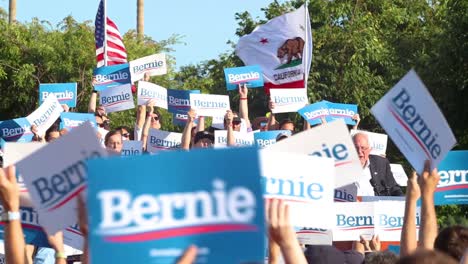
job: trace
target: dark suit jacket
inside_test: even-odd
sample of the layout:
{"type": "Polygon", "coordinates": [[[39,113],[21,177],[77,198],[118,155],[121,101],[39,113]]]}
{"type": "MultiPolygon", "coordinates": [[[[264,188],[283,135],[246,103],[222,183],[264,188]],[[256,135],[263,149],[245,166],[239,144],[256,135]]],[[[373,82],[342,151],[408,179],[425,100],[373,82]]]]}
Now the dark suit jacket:
{"type": "Polygon", "coordinates": [[[376,196],[404,196],[400,186],[396,182],[391,171],[389,161],[385,158],[380,156],[374,155],[369,155],[370,169],[371,177],[373,181],[374,185],[374,191],[376,196]]]}

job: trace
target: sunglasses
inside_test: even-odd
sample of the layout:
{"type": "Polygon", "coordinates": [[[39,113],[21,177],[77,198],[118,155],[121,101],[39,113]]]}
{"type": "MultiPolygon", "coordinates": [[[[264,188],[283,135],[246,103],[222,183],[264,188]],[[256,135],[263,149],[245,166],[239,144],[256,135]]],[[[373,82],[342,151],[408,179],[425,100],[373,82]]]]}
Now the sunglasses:
{"type": "Polygon", "coordinates": [[[235,125],[240,125],[241,123],[241,121],[233,121],[232,124],[235,125]]]}
{"type": "Polygon", "coordinates": [[[159,116],[154,116],[151,118],[155,121],[158,121],[159,120],[159,116]]]}
{"type": "Polygon", "coordinates": [[[130,137],[130,133],[126,133],[122,134],[123,137],[128,138],[130,137]]]}

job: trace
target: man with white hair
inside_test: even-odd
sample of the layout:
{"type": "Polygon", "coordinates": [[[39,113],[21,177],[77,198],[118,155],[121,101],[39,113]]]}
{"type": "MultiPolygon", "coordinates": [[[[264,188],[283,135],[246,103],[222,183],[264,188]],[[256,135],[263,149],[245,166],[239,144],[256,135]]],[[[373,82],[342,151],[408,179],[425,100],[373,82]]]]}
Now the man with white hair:
{"type": "Polygon", "coordinates": [[[363,170],[363,176],[357,181],[358,191],[358,196],[404,196],[400,186],[396,182],[390,168],[390,163],[386,158],[376,155],[370,155],[371,149],[369,142],[368,135],[364,133],[358,133],[353,136],[353,141],[359,157],[363,170]]]}

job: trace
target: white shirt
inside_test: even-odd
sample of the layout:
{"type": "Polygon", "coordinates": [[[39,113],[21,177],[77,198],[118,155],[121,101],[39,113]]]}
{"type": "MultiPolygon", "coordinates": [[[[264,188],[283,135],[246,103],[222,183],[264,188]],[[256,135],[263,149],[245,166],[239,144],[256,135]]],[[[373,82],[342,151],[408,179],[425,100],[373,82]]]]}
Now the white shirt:
{"type": "Polygon", "coordinates": [[[357,195],[360,196],[374,196],[374,190],[371,184],[370,185],[371,176],[370,167],[370,163],[368,159],[365,165],[364,165],[362,174],[361,176],[356,183],[357,189],[358,187],[357,195]]]}

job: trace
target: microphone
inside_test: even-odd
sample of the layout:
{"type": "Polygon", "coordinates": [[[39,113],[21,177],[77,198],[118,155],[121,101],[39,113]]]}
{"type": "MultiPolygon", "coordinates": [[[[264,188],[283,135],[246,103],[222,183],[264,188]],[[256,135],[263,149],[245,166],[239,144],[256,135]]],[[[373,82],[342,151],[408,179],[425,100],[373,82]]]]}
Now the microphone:
{"type": "Polygon", "coordinates": [[[386,197],[387,196],[391,196],[390,189],[386,184],[384,180],[381,180],[381,184],[385,190],[386,197]]]}
{"type": "Polygon", "coordinates": [[[374,190],[374,191],[378,197],[379,195],[380,197],[380,192],[379,188],[377,188],[375,180],[372,178],[371,177],[370,181],[369,181],[374,190]]]}

